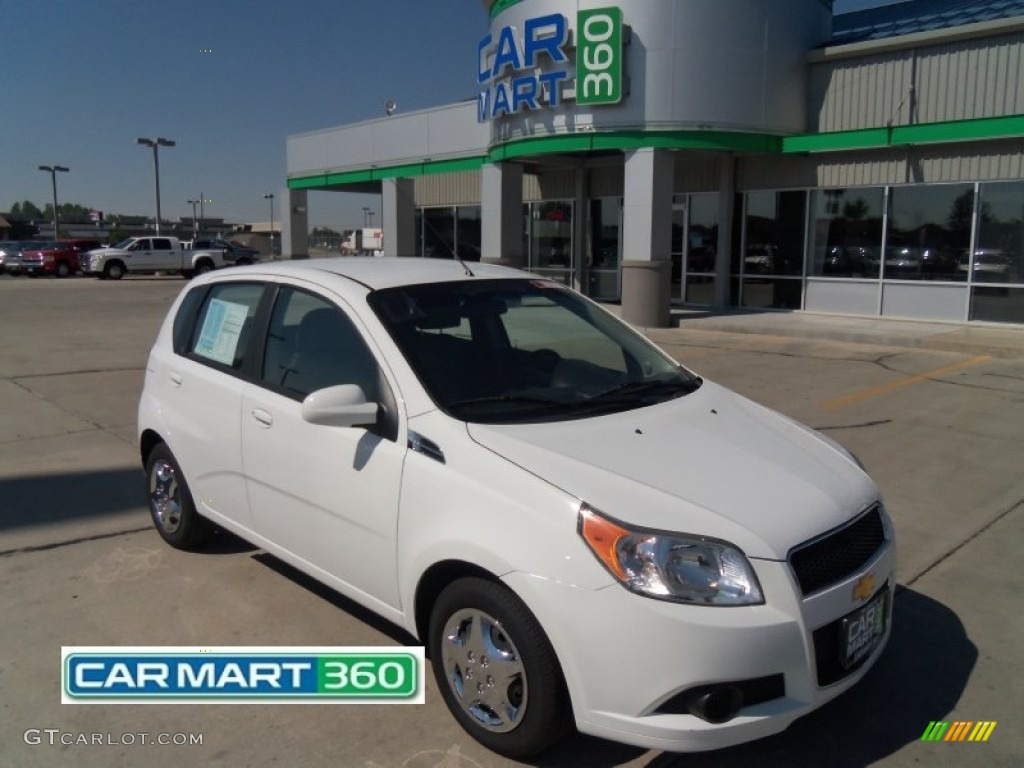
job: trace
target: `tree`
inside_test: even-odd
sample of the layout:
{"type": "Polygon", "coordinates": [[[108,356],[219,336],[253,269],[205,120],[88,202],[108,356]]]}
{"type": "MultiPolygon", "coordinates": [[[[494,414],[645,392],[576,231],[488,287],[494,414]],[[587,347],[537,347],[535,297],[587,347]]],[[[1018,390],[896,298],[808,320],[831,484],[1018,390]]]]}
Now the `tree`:
{"type": "Polygon", "coordinates": [[[22,218],[31,220],[43,218],[43,212],[31,201],[26,200],[20,203],[15,203],[11,208],[10,213],[14,216],[19,216],[22,218]]]}

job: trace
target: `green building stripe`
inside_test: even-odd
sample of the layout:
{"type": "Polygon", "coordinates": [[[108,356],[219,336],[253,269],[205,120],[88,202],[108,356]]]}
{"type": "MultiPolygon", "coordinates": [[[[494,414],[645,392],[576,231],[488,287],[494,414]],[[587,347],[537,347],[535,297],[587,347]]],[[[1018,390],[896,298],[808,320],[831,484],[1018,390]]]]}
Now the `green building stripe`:
{"type": "Polygon", "coordinates": [[[678,150],[696,150],[767,154],[811,154],[829,152],[888,148],[902,146],[1024,138],[1024,114],[1003,117],[986,118],[781,137],[767,134],[704,130],[595,132],[521,139],[492,147],[486,155],[456,159],[424,162],[295,177],[288,180],[288,189],[308,189],[350,184],[400,177],[415,177],[434,174],[476,170],[484,164],[532,156],[600,151],[626,151],[647,148],[678,150]]]}
{"type": "Polygon", "coordinates": [[[631,150],[645,148],[731,151],[738,152],[777,153],[781,150],[781,138],[772,135],[734,132],[693,130],[689,131],[619,131],[521,139],[491,148],[488,156],[489,162],[498,162],[519,157],[548,154],[610,150],[631,150]]]}
{"type": "Polygon", "coordinates": [[[787,154],[872,149],[919,144],[930,144],[1017,138],[1024,137],[1024,115],[1013,115],[1004,117],[986,118],[865,129],[861,130],[789,136],[782,140],[782,151],[787,154]]]}
{"type": "Polygon", "coordinates": [[[288,189],[310,189],[380,180],[389,178],[416,177],[434,174],[476,170],[482,166],[486,159],[482,157],[471,157],[449,160],[424,162],[333,173],[326,173],[290,178],[287,183],[288,189]]]}
{"type": "Polygon", "coordinates": [[[494,18],[507,9],[518,4],[522,0],[495,0],[490,10],[490,18],[494,18]]]}

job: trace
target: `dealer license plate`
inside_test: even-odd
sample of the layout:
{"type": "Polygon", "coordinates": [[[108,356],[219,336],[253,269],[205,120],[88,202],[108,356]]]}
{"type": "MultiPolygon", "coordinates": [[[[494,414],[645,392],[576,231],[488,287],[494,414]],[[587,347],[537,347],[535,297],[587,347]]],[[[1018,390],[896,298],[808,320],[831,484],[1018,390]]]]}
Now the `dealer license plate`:
{"type": "Polygon", "coordinates": [[[889,590],[885,589],[875,596],[871,601],[842,619],[841,624],[840,661],[844,669],[849,669],[867,657],[878,645],[885,633],[888,615],[888,600],[889,590]]]}

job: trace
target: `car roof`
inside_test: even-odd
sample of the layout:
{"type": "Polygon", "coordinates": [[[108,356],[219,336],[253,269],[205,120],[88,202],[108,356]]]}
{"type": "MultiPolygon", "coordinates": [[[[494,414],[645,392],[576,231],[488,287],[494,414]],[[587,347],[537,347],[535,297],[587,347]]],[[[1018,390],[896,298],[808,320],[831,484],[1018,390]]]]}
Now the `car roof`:
{"type": "Polygon", "coordinates": [[[231,269],[232,274],[255,274],[288,276],[327,284],[333,281],[333,277],[346,278],[372,290],[427,283],[462,281],[484,278],[520,278],[531,277],[527,272],[486,263],[470,262],[464,266],[455,260],[427,258],[351,256],[274,262],[231,269]]]}

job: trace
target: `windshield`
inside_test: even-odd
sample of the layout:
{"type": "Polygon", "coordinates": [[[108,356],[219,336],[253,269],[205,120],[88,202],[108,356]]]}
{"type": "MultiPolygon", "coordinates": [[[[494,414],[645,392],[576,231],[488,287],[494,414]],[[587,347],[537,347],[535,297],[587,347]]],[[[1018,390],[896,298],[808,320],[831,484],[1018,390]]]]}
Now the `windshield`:
{"type": "Polygon", "coordinates": [[[386,289],[372,293],[368,300],[438,406],[457,419],[482,423],[508,423],[582,418],[656,404],[694,391],[702,382],[637,334],[582,297],[559,284],[545,280],[515,279],[511,280],[474,280],[386,289]]]}
{"type": "Polygon", "coordinates": [[[129,245],[130,245],[135,241],[135,237],[130,237],[113,246],[114,249],[123,250],[127,249],[129,245]]]}

